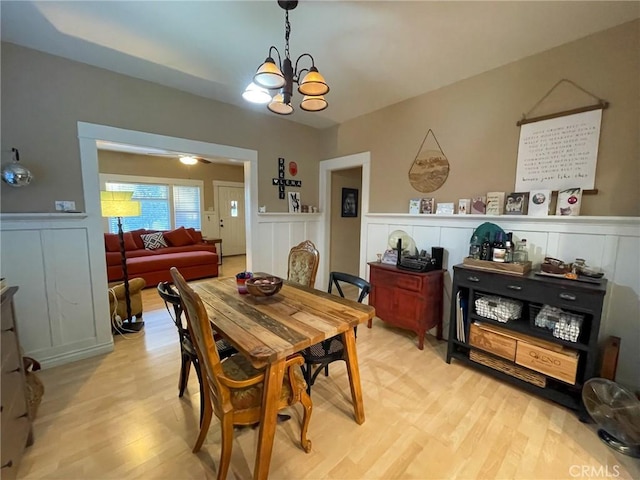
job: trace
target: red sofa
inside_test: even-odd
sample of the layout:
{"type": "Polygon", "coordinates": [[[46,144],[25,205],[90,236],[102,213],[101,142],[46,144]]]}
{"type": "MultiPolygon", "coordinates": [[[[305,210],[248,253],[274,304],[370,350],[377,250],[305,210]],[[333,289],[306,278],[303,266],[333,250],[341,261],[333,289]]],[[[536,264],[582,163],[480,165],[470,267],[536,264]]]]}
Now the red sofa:
{"type": "MultiPolygon", "coordinates": [[[[218,276],[218,256],[215,246],[204,242],[200,230],[180,228],[174,230],[161,232],[166,246],[153,249],[146,248],[141,236],[159,231],[142,229],[124,233],[124,239],[127,262],[128,278],[142,277],[145,281],[147,287],[155,287],[160,281],[172,281],[169,269],[173,266],[177,267],[181,274],[188,280],[214,276],[218,276]]],[[[118,234],[104,233],[108,281],[113,282],[123,279],[120,247],[118,234]]]]}

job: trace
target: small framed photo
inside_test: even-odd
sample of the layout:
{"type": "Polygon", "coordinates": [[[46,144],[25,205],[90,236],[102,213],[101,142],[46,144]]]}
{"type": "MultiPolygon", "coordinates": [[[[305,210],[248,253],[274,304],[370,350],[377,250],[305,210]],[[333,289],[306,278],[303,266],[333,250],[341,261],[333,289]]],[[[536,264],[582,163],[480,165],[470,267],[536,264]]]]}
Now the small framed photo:
{"type": "Polygon", "coordinates": [[[348,188],[342,188],[342,204],[341,217],[358,217],[358,189],[348,188]]]}
{"type": "Polygon", "coordinates": [[[289,213],[301,213],[301,206],[300,192],[289,191],[287,194],[289,209],[289,213]]]}

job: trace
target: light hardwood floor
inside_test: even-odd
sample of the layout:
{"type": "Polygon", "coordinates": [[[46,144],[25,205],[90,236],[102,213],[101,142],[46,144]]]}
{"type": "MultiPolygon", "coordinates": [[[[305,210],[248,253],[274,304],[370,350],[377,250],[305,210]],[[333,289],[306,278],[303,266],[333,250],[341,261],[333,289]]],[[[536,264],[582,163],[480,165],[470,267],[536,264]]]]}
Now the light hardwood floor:
{"type": "MultiPolygon", "coordinates": [[[[572,412],[496,380],[459,363],[445,364],[446,344],[428,335],[424,351],[417,350],[415,334],[388,327],[376,318],[372,329],[359,328],[357,341],[366,418],[360,427],[354,420],[344,362],[332,363],[329,377],[320,376],[312,390],[314,406],[308,435],[314,445],[308,455],[298,445],[300,409],[293,409],[294,421],[278,424],[269,477],[276,479],[463,479],[516,478],[539,479],[602,478],[640,478],[640,466],[627,457],[615,454],[597,439],[593,425],[581,424],[572,412]]],[[[19,470],[19,478],[48,479],[194,479],[215,478],[220,446],[220,429],[215,417],[203,448],[197,455],[190,452],[198,431],[199,400],[197,379],[193,371],[184,398],[178,398],[179,349],[175,329],[154,288],[143,291],[145,327],[141,335],[117,336],[113,353],[40,372],[46,391],[35,422],[35,443],[27,451],[19,470]]],[[[252,477],[258,429],[236,428],[229,479],[248,479],[252,477]]],[[[221,275],[232,275],[244,269],[244,258],[225,258],[221,275]]]]}

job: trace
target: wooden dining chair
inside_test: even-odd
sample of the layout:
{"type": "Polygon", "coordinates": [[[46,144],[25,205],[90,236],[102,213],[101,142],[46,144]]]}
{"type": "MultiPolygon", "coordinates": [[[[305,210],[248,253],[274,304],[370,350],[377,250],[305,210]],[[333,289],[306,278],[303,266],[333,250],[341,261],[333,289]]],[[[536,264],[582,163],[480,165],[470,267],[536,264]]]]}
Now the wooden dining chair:
{"type": "MultiPolygon", "coordinates": [[[[176,268],[172,266],[170,270],[174,283],[178,289],[184,306],[188,326],[202,367],[205,402],[204,418],[201,424],[199,435],[193,448],[194,453],[199,451],[206,437],[213,414],[220,419],[222,434],[220,462],[217,476],[218,480],[226,478],[231,458],[234,425],[250,425],[258,423],[261,418],[264,376],[264,370],[256,370],[245,357],[238,353],[221,361],[213,338],[211,325],[204,305],[199,295],[189,286],[176,268]]],[[[303,407],[300,442],[305,452],[311,451],[311,443],[306,436],[312,409],[312,402],[306,391],[306,383],[298,367],[305,363],[300,355],[287,359],[281,395],[279,401],[279,409],[286,408],[300,402],[303,407]]]]}
{"type": "Polygon", "coordinates": [[[288,256],[288,265],[287,280],[312,288],[314,287],[319,261],[319,253],[313,242],[306,240],[296,246],[292,247],[288,256]]]}
{"type": "MultiPolygon", "coordinates": [[[[328,376],[328,369],[329,364],[335,361],[342,360],[346,361],[344,345],[341,336],[338,335],[304,349],[301,353],[306,363],[302,368],[307,384],[307,393],[311,394],[311,387],[322,370],[326,371],[324,376],[328,376]]],[[[335,286],[340,296],[345,297],[342,287],[347,284],[358,288],[359,292],[357,302],[361,303],[371,291],[371,285],[366,280],[351,274],[340,272],[331,272],[329,278],[328,293],[332,293],[333,286],[335,286]]]]}
{"type": "MultiPolygon", "coordinates": [[[[179,397],[182,397],[187,386],[191,364],[193,366],[197,376],[200,387],[200,423],[202,422],[204,411],[204,389],[202,383],[201,370],[196,350],[194,346],[189,332],[186,326],[183,322],[183,310],[179,293],[169,282],[160,282],[157,286],[158,295],[165,301],[165,306],[177,329],[179,337],[179,342],[181,353],[181,366],[178,385],[179,391],[179,397]],[[173,310],[171,313],[170,304],[173,310]]],[[[223,359],[237,352],[237,350],[215,332],[214,338],[220,359],[223,359]]]]}

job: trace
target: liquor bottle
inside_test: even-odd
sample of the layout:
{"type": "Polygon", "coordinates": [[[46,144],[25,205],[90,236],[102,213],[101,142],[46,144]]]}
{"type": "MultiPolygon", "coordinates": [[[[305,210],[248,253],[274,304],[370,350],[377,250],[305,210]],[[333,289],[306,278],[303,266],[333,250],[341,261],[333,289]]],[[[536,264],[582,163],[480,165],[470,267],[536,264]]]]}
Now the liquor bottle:
{"type": "Polygon", "coordinates": [[[473,259],[480,259],[481,257],[481,249],[482,245],[477,235],[473,235],[471,241],[469,249],[469,257],[473,259]]]}
{"type": "Polygon", "coordinates": [[[484,240],[481,246],[481,257],[480,255],[481,260],[485,260],[487,261],[491,260],[491,243],[489,237],[489,235],[487,235],[484,240]]]}
{"type": "Polygon", "coordinates": [[[518,242],[515,250],[513,256],[513,261],[516,263],[524,263],[528,261],[528,255],[527,240],[523,239],[518,242]]]}
{"type": "Polygon", "coordinates": [[[504,243],[503,236],[502,232],[498,232],[495,240],[492,245],[492,261],[497,262],[504,263],[506,255],[506,249],[504,243]]]}

